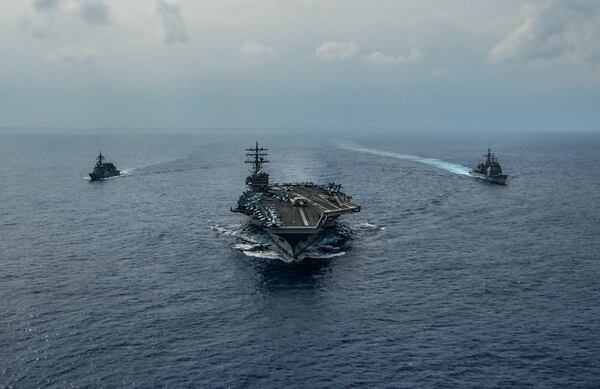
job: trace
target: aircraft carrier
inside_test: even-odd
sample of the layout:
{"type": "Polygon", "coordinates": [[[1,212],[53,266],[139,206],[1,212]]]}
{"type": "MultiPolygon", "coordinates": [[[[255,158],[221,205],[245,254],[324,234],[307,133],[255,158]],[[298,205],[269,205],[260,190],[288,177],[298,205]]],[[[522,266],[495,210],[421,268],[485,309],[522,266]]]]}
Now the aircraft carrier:
{"type": "Polygon", "coordinates": [[[251,222],[265,230],[274,242],[290,260],[299,260],[303,259],[305,251],[315,242],[323,230],[334,226],[337,219],[342,215],[360,211],[360,206],[351,201],[351,197],[342,192],[340,184],[331,183],[324,185],[318,185],[310,182],[269,184],[269,174],[263,171],[263,165],[270,162],[267,158],[267,149],[259,146],[257,141],[254,147],[246,149],[247,163],[251,165],[250,175],[246,180],[247,189],[240,197],[236,208],[232,208],[232,212],[239,212],[248,215],[251,222]]]}

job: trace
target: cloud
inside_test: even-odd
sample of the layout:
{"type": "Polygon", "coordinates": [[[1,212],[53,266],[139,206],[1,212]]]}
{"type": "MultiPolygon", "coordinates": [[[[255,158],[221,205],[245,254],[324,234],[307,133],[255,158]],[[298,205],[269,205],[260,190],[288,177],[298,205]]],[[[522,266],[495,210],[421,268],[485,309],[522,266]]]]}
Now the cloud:
{"type": "Polygon", "coordinates": [[[93,63],[97,57],[97,53],[92,49],[83,47],[76,45],[71,45],[73,46],[64,47],[57,50],[48,54],[47,59],[51,61],[57,62],[74,63],[93,63]]]}
{"type": "Polygon", "coordinates": [[[600,59],[600,12],[595,0],[546,0],[529,2],[521,8],[522,21],[520,25],[492,48],[488,54],[488,60],[493,63],[508,62],[526,62],[538,60],[552,60],[564,58],[574,59],[580,61],[596,61],[600,59]]]}
{"type": "Polygon", "coordinates": [[[318,47],[316,48],[314,53],[316,57],[322,60],[331,61],[342,61],[350,59],[360,52],[358,46],[352,41],[345,43],[343,42],[329,41],[323,43],[318,47]]]}
{"type": "Polygon", "coordinates": [[[181,15],[181,7],[175,0],[157,0],[156,7],[156,11],[160,18],[163,35],[163,41],[166,43],[185,42],[189,40],[189,37],[185,23],[181,15]]]}
{"type": "Polygon", "coordinates": [[[266,45],[261,44],[255,41],[248,41],[243,44],[239,50],[240,55],[244,57],[252,60],[256,60],[260,58],[269,57],[273,56],[276,52],[274,48],[266,45]]]}
{"type": "Polygon", "coordinates": [[[437,69],[433,69],[431,73],[432,75],[438,77],[442,77],[448,75],[448,69],[446,68],[435,68],[437,69]]]}
{"type": "Polygon", "coordinates": [[[108,5],[102,0],[83,0],[80,5],[79,12],[80,16],[89,24],[98,25],[108,24],[110,21],[110,13],[108,5]]]}
{"type": "Polygon", "coordinates": [[[58,8],[60,4],[60,0],[33,0],[33,6],[36,11],[49,12],[54,10],[58,8]]]}
{"type": "Polygon", "coordinates": [[[365,57],[366,61],[374,65],[383,65],[406,64],[413,63],[418,61],[426,55],[423,52],[415,48],[413,48],[406,56],[401,55],[397,56],[389,55],[384,54],[378,51],[375,51],[365,57]]]}

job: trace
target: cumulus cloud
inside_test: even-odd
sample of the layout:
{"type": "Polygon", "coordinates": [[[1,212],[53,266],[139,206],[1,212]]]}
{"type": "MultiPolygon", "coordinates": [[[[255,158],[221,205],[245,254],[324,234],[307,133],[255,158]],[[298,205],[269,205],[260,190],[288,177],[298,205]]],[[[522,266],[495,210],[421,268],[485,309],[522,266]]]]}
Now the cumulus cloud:
{"type": "Polygon", "coordinates": [[[275,55],[275,48],[259,43],[255,41],[248,41],[243,44],[239,50],[240,55],[246,58],[253,60],[258,60],[259,58],[270,57],[275,55]]]}
{"type": "Polygon", "coordinates": [[[49,12],[54,10],[58,8],[60,4],[60,0],[33,0],[33,6],[36,11],[49,12]]]}
{"type": "Polygon", "coordinates": [[[358,54],[359,50],[358,46],[352,41],[344,43],[345,42],[329,41],[323,43],[318,47],[316,48],[314,53],[316,57],[322,60],[331,61],[342,61],[350,59],[358,54]]]}
{"type": "Polygon", "coordinates": [[[97,57],[97,53],[92,49],[75,45],[71,45],[73,46],[64,47],[52,52],[48,54],[47,59],[54,62],[77,63],[93,63],[97,57]]]}
{"type": "Polygon", "coordinates": [[[110,14],[108,5],[102,0],[83,0],[80,5],[79,12],[80,16],[89,24],[97,25],[108,24],[110,21],[110,14]]]}
{"type": "Polygon", "coordinates": [[[366,61],[374,65],[383,65],[406,64],[413,63],[418,61],[423,58],[425,54],[421,51],[413,47],[407,55],[400,55],[396,56],[384,54],[378,51],[375,51],[365,57],[366,61]]]}
{"type": "Polygon", "coordinates": [[[185,23],[181,15],[181,7],[175,0],[158,0],[156,4],[156,11],[160,18],[163,36],[163,41],[166,43],[185,42],[189,40],[189,37],[185,23]]]}
{"type": "Polygon", "coordinates": [[[489,61],[495,63],[512,61],[517,62],[525,62],[537,60],[549,60],[567,58],[583,61],[595,61],[600,59],[600,13],[596,0],[545,0],[528,2],[521,10],[521,24],[491,49],[488,54],[489,61]]]}

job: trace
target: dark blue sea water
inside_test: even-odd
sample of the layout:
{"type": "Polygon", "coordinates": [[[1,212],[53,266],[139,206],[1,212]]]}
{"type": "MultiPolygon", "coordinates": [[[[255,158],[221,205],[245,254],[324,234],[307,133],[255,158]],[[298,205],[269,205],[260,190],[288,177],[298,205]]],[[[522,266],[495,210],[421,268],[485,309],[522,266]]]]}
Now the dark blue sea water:
{"type": "Polygon", "coordinates": [[[0,387],[256,387],[599,387],[600,381],[600,135],[509,133],[479,135],[447,130],[438,133],[411,131],[332,133],[289,131],[201,131],[188,133],[112,131],[4,131],[0,135],[0,387]],[[340,182],[364,209],[344,219],[343,230],[352,235],[337,254],[290,265],[273,258],[277,253],[249,251],[243,216],[229,211],[244,188],[243,149],[258,138],[271,151],[269,172],[275,181],[340,182]],[[465,167],[476,165],[491,145],[511,179],[505,188],[464,176],[465,167]],[[98,184],[84,181],[99,148],[127,174],[98,184]]]}

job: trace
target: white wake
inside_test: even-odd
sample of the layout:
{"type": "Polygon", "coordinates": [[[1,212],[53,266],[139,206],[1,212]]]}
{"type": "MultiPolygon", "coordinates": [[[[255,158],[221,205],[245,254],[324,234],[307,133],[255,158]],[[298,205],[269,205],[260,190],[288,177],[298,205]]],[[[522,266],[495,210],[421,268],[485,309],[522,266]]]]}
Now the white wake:
{"type": "Polygon", "coordinates": [[[387,151],[364,147],[359,145],[349,143],[339,144],[338,148],[354,151],[375,155],[411,161],[425,164],[459,175],[470,175],[470,171],[471,169],[465,166],[439,159],[407,154],[387,151]]]}

